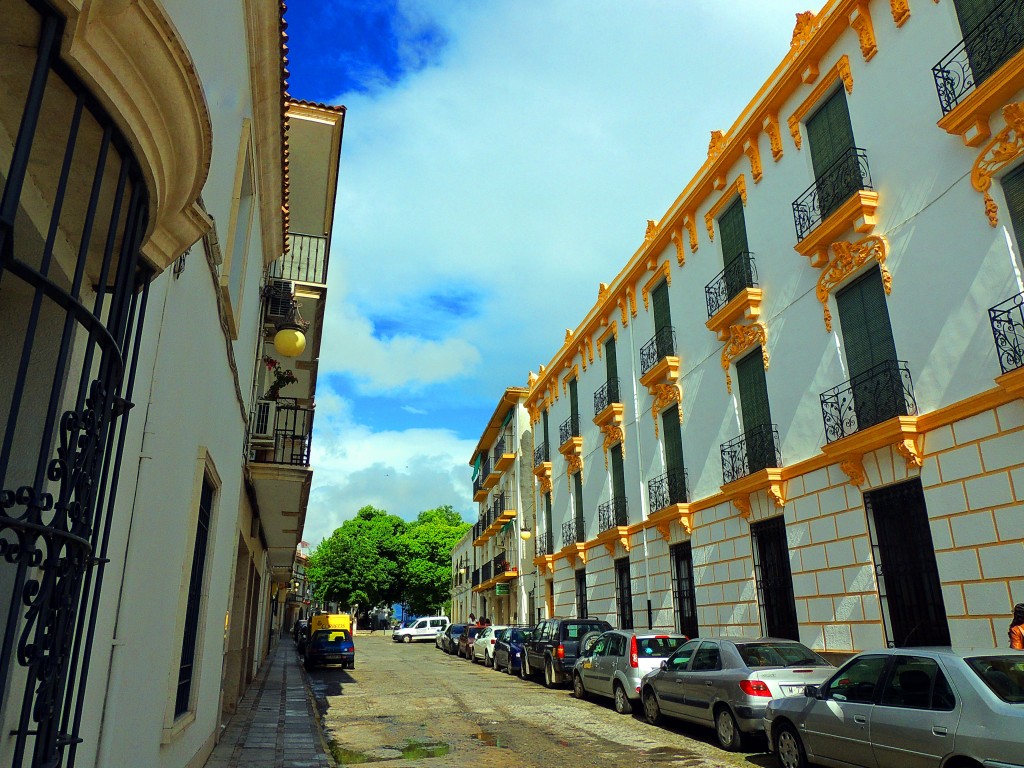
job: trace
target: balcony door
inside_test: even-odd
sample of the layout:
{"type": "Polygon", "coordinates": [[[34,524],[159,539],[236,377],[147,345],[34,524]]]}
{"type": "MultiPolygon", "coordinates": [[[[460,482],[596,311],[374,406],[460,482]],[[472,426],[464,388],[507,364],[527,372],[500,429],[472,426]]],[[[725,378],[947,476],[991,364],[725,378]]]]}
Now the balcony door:
{"type": "Polygon", "coordinates": [[[879,269],[873,268],[837,293],[836,297],[858,429],[863,429],[898,415],[906,415],[906,405],[884,290],[879,269]]]}
{"type": "Polygon", "coordinates": [[[604,343],[604,354],[606,365],[606,380],[608,388],[608,392],[607,403],[613,403],[621,402],[620,395],[618,389],[617,361],[616,344],[614,336],[612,336],[604,343]]]}
{"type": "Polygon", "coordinates": [[[775,449],[765,375],[760,346],[736,364],[742,419],[744,431],[748,473],[753,473],[776,465],[775,449]]]}
{"type": "Polygon", "coordinates": [[[669,504],[686,503],[685,475],[683,449],[679,419],[679,407],[676,403],[662,413],[662,426],[664,437],[665,459],[669,497],[669,504]]]}
{"type": "Polygon", "coordinates": [[[844,90],[840,87],[817,111],[806,123],[813,170],[816,182],[819,208],[822,220],[826,218],[844,202],[861,184],[858,161],[852,150],[855,146],[853,131],[844,90]]]}
{"type": "Polygon", "coordinates": [[[725,273],[724,271],[729,300],[750,285],[751,279],[748,255],[749,250],[746,231],[743,204],[739,196],[718,219],[725,273]]]}
{"type": "Polygon", "coordinates": [[[573,476],[574,502],[575,509],[574,514],[575,542],[580,543],[584,541],[585,523],[583,503],[583,494],[581,476],[581,472],[576,472],[573,476]]]}
{"type": "Polygon", "coordinates": [[[699,636],[699,629],[696,606],[695,586],[693,570],[692,549],[689,541],[670,547],[676,626],[676,630],[691,639],[699,636]]]}
{"type": "Polygon", "coordinates": [[[634,628],[630,567],[630,561],[627,557],[615,561],[616,591],[619,629],[630,629],[634,628]]]}
{"type": "Polygon", "coordinates": [[[954,0],[954,5],[964,38],[964,45],[969,62],[974,85],[979,85],[995,72],[1019,50],[1024,42],[1024,17],[1021,6],[1021,0],[954,0]]]}
{"type": "Polygon", "coordinates": [[[612,487],[612,512],[615,525],[628,525],[623,461],[621,444],[617,444],[610,449],[610,459],[612,487]]]}
{"type": "Polygon", "coordinates": [[[580,432],[579,415],[578,388],[578,383],[575,377],[568,382],[569,392],[571,416],[571,432],[573,436],[579,436],[580,432]]]}
{"type": "Polygon", "coordinates": [[[651,292],[651,299],[653,307],[657,356],[657,360],[673,355],[675,351],[673,347],[671,330],[672,322],[667,281],[663,281],[651,292]]]}
{"type": "Polygon", "coordinates": [[[751,533],[754,539],[755,573],[758,600],[762,615],[762,627],[767,636],[786,639],[799,640],[799,627],[794,594],[784,518],[779,516],[751,525],[751,533]]]}

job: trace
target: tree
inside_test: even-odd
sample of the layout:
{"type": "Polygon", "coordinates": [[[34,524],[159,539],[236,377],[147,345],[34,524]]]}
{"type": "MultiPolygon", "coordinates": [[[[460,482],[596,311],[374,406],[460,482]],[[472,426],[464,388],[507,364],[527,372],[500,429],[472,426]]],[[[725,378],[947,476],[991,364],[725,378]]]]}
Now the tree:
{"type": "Polygon", "coordinates": [[[441,507],[421,512],[416,521],[409,526],[405,534],[405,548],[409,557],[405,566],[406,600],[413,612],[424,613],[444,603],[448,598],[451,579],[451,554],[456,544],[470,526],[448,504],[441,507]]]}

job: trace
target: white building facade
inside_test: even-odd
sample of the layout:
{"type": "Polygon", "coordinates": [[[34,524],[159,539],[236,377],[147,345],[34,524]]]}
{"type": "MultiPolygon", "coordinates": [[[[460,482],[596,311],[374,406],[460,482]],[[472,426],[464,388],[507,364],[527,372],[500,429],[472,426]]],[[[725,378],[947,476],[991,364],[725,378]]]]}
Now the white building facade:
{"type": "Polygon", "coordinates": [[[728,131],[713,131],[706,161],[658,222],[650,221],[642,244],[611,282],[600,284],[594,306],[529,383],[527,402],[534,437],[538,596],[546,615],[590,615],[623,627],[682,631],[689,635],[772,635],[798,639],[819,651],[841,655],[886,644],[1002,646],[1010,609],[1024,598],[1024,424],[1020,246],[1024,239],[1024,59],[1020,2],[958,3],[834,0],[817,12],[798,15],[790,51],[728,131]]]}

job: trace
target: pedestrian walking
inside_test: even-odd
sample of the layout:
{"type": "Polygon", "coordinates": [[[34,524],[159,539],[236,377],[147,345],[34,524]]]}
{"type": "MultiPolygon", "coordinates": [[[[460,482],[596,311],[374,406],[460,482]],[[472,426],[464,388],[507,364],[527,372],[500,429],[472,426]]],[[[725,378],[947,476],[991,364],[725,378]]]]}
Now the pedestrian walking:
{"type": "Polygon", "coordinates": [[[1020,650],[1024,650],[1024,603],[1019,603],[1014,606],[1012,618],[1008,633],[1011,648],[1020,650]]]}

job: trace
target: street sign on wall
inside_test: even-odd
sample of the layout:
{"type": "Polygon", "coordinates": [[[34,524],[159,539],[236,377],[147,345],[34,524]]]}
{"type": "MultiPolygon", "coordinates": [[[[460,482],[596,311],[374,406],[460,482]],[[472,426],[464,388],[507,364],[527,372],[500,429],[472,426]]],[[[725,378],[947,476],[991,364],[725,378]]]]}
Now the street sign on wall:
{"type": "Polygon", "coordinates": [[[509,583],[505,582],[495,584],[495,596],[508,595],[509,593],[509,583]]]}

